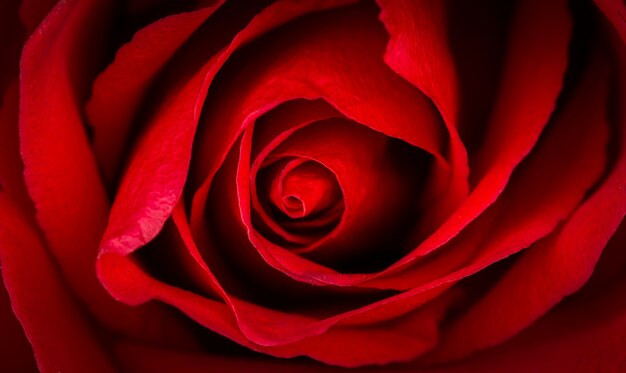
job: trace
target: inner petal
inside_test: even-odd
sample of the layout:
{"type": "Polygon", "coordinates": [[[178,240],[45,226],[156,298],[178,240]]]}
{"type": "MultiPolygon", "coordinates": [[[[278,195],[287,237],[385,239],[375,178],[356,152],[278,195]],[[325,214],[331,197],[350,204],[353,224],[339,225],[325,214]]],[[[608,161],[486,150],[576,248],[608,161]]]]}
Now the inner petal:
{"type": "Polygon", "coordinates": [[[278,178],[272,181],[270,196],[271,202],[286,215],[293,219],[303,218],[330,209],[341,197],[341,192],[335,177],[327,168],[316,162],[311,161],[293,160],[283,169],[278,178]]]}
{"type": "Polygon", "coordinates": [[[254,178],[256,186],[253,190],[255,203],[255,212],[260,220],[256,219],[260,230],[268,237],[274,237],[273,241],[282,243],[287,247],[306,247],[317,241],[331,232],[338,224],[343,214],[344,208],[343,194],[336,175],[324,165],[308,157],[269,157],[262,163],[263,165],[254,178]]]}

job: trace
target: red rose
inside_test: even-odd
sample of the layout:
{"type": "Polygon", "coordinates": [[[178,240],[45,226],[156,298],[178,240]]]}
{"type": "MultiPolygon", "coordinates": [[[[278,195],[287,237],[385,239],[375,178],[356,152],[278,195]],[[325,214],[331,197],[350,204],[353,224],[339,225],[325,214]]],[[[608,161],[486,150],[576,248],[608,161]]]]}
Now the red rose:
{"type": "Polygon", "coordinates": [[[238,1],[23,1],[2,2],[0,149],[0,257],[4,284],[0,317],[5,345],[0,363],[8,372],[38,369],[51,372],[134,371],[312,370],[379,365],[398,371],[615,371],[626,369],[625,228],[621,222],[626,211],[626,8],[621,1],[393,1],[314,0],[238,1]]]}

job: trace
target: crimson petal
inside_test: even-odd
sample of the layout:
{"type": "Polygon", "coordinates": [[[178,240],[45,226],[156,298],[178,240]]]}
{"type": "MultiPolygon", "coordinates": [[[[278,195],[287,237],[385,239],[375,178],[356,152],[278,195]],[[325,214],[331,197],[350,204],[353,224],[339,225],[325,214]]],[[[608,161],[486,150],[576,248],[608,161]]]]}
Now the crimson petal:
{"type": "Polygon", "coordinates": [[[16,315],[20,321],[33,348],[39,368],[44,371],[92,371],[96,366],[98,372],[115,372],[111,357],[107,355],[95,327],[84,313],[79,302],[74,298],[56,269],[41,240],[39,234],[30,221],[7,197],[5,193],[0,193],[0,255],[4,282],[11,298],[11,304],[16,315]],[[41,309],[46,309],[45,317],[41,317],[41,309]],[[59,336],[63,336],[63,343],[59,343],[59,336]],[[28,276],[24,271],[25,267],[29,269],[28,276]]]}
{"type": "MultiPolygon", "coordinates": [[[[20,142],[26,185],[37,210],[37,220],[44,233],[51,256],[58,262],[62,274],[72,290],[97,319],[117,332],[143,340],[171,339],[171,331],[181,326],[173,320],[167,328],[156,329],[150,326],[144,314],[150,313],[156,319],[163,317],[163,308],[150,305],[134,310],[110,298],[97,279],[95,265],[99,240],[105,227],[109,209],[109,203],[86,135],[76,97],[79,83],[83,82],[85,71],[81,69],[71,70],[66,68],[76,53],[93,51],[84,44],[92,41],[83,35],[99,34],[108,10],[103,2],[82,0],[61,2],[46,19],[24,48],[21,67],[20,142]]],[[[179,328],[174,333],[182,333],[179,328]]]]}
{"type": "MultiPolygon", "coordinates": [[[[564,224],[547,238],[532,246],[529,250],[482,300],[452,326],[438,356],[459,357],[481,348],[501,342],[536,320],[566,296],[578,290],[589,278],[602,251],[626,214],[626,203],[618,186],[626,176],[626,126],[621,122],[618,130],[620,151],[618,162],[608,178],[598,188],[574,213],[564,224]],[[516,308],[508,312],[500,312],[502,304],[515,304],[516,308]]],[[[585,120],[589,129],[596,132],[608,126],[607,113],[602,111],[607,101],[608,62],[603,61],[594,65],[595,71],[587,76],[580,90],[584,91],[583,95],[570,104],[577,108],[566,119],[570,122],[585,120]],[[584,113],[581,108],[588,109],[584,113]]],[[[585,163],[579,162],[576,167],[586,167],[585,163]]],[[[603,55],[594,57],[598,59],[607,58],[603,55]]],[[[588,139],[593,138],[590,132],[588,139]]],[[[601,149],[596,152],[602,154],[601,149]]]]}
{"type": "Polygon", "coordinates": [[[141,101],[145,96],[151,83],[157,74],[178,49],[190,36],[222,3],[192,12],[174,15],[162,19],[138,31],[131,41],[118,50],[114,61],[97,78],[94,83],[92,96],[87,104],[86,109],[89,120],[94,129],[94,151],[107,180],[111,181],[117,173],[124,148],[128,146],[127,141],[132,129],[131,123],[136,117],[141,101]]]}
{"type": "MultiPolygon", "coordinates": [[[[538,0],[520,2],[513,23],[500,90],[494,113],[490,121],[491,135],[480,158],[483,170],[474,176],[480,180],[466,200],[438,230],[409,255],[381,275],[394,272],[420,257],[433,251],[453,238],[492,203],[504,189],[514,169],[532,148],[551,115],[562,86],[562,81],[567,65],[567,55],[572,23],[566,1],[553,1],[548,3],[538,0]],[[536,81],[542,81],[542,90],[536,91],[536,81]],[[538,55],[544,56],[537,60],[538,55]]],[[[445,43],[442,39],[416,45],[417,31],[436,39],[445,32],[423,27],[434,26],[430,22],[442,22],[440,16],[432,19],[425,17],[417,18],[421,23],[404,25],[407,20],[397,8],[401,5],[415,7],[439,7],[439,1],[425,2],[382,2],[384,19],[395,43],[388,48],[387,61],[418,87],[429,86],[434,95],[442,95],[441,101],[452,99],[443,95],[451,89],[437,86],[438,82],[447,82],[447,77],[455,75],[448,71],[441,71],[443,78],[432,79],[425,75],[426,69],[412,69],[395,60],[396,56],[406,56],[422,57],[436,61],[428,64],[434,68],[450,68],[448,52],[440,49],[445,43]]],[[[447,103],[446,107],[455,108],[447,103]]]]}

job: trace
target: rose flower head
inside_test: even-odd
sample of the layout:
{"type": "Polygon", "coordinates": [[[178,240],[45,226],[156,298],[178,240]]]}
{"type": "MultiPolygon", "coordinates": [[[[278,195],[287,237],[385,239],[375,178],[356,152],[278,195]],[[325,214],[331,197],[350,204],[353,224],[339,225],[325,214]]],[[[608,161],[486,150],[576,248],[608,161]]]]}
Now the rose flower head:
{"type": "Polygon", "coordinates": [[[95,372],[347,371],[448,372],[626,372],[626,186],[626,6],[621,0],[376,0],[6,0],[0,6],[0,322],[2,333],[0,371],[95,372]]]}

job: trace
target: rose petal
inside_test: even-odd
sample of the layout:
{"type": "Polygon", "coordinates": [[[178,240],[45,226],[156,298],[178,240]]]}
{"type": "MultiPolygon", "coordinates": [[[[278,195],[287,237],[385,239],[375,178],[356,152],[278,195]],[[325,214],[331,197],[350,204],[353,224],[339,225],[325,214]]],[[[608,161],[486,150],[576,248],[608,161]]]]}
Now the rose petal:
{"type": "Polygon", "coordinates": [[[24,174],[29,191],[37,209],[37,218],[46,235],[51,251],[74,290],[84,299],[89,299],[93,311],[103,318],[111,318],[106,316],[114,305],[98,283],[93,270],[98,239],[106,222],[108,204],[83,126],[75,99],[75,88],[72,82],[83,77],[76,70],[70,74],[66,67],[74,51],[91,51],[77,35],[88,35],[101,29],[108,13],[107,8],[92,1],[68,1],[59,4],[47,18],[25,46],[21,63],[20,144],[25,167],[24,174]]]}
{"type": "MultiPolygon", "coordinates": [[[[110,253],[102,255],[99,265],[101,275],[108,280],[112,293],[124,301],[138,304],[154,298],[175,305],[189,316],[206,327],[228,337],[237,342],[252,349],[280,357],[291,357],[305,354],[327,363],[345,366],[360,366],[366,364],[380,364],[413,358],[434,344],[435,322],[441,314],[441,308],[446,302],[413,314],[394,322],[371,326],[367,328],[336,328],[314,338],[305,339],[294,343],[274,347],[254,344],[244,337],[238,329],[225,304],[211,299],[200,297],[186,291],[166,285],[148,276],[128,257],[110,253]],[[382,339],[390,342],[381,344],[382,339]]],[[[237,308],[249,315],[256,315],[258,322],[263,322],[263,318],[256,312],[265,310],[234,298],[230,300],[237,303],[237,308]]],[[[288,319],[294,316],[285,315],[288,319]]],[[[289,323],[289,319],[282,320],[289,323]]]]}
{"type": "Polygon", "coordinates": [[[15,313],[20,321],[33,348],[39,368],[43,371],[84,371],[115,372],[111,359],[106,353],[96,329],[67,288],[42,244],[38,233],[32,226],[30,222],[8,198],[4,193],[0,193],[0,256],[2,266],[2,274],[11,299],[11,304],[15,313]],[[63,336],[63,343],[59,343],[59,336],[63,336]],[[41,313],[45,308],[45,316],[41,313]]]}
{"type": "MultiPolygon", "coordinates": [[[[567,299],[517,337],[470,360],[470,365],[480,370],[503,365],[512,361],[520,372],[539,368],[549,370],[571,367],[577,370],[620,371],[624,365],[623,331],[626,326],[623,298],[618,296],[624,289],[623,272],[624,258],[623,253],[625,226],[623,222],[626,206],[623,196],[623,181],[626,176],[626,153],[623,148],[626,143],[625,108],[617,104],[625,96],[626,76],[621,70],[619,74],[620,87],[615,102],[618,138],[618,157],[608,177],[578,210],[551,241],[544,242],[539,250],[529,251],[529,258],[522,262],[521,266],[537,259],[552,260],[559,264],[551,266],[551,271],[542,271],[542,276],[552,274],[559,275],[543,286],[561,286],[565,294],[574,291],[583,284],[590,275],[601,251],[600,261],[590,281],[576,294],[567,299]],[[603,248],[622,220],[621,228],[605,248],[603,248]],[[598,223],[596,216],[602,216],[602,222],[598,223]],[[580,250],[572,252],[572,247],[580,250]],[[524,357],[518,355],[521,350],[524,357]]],[[[620,44],[617,51],[618,66],[623,66],[626,57],[620,44]]],[[[523,301],[515,300],[516,306],[527,304],[523,301]]],[[[532,286],[532,290],[541,291],[541,287],[532,286]]],[[[589,92],[592,97],[597,90],[589,92]]],[[[535,301],[543,298],[533,297],[535,301]]]]}
{"type": "MultiPolygon", "coordinates": [[[[288,157],[288,158],[274,160],[261,171],[257,176],[251,171],[250,180],[250,190],[253,208],[254,227],[264,236],[275,242],[286,242],[286,246],[307,246],[321,238],[336,226],[340,219],[343,211],[343,202],[340,188],[337,182],[336,176],[322,165],[312,160],[288,157]],[[302,191],[301,185],[307,181],[299,180],[299,170],[303,167],[313,167],[319,174],[319,183],[316,187],[331,193],[326,193],[327,198],[323,204],[314,200],[307,202],[299,198],[302,191]],[[290,188],[293,192],[292,196],[286,198],[284,185],[285,180],[291,180],[290,188]],[[314,202],[313,217],[305,218],[309,213],[306,208],[314,202]],[[257,214],[262,219],[255,219],[257,214]]],[[[323,191],[310,191],[318,196],[323,191]]],[[[248,185],[240,187],[248,190],[248,185]]]]}
{"type": "Polygon", "coordinates": [[[626,283],[622,275],[617,281],[604,288],[593,288],[580,294],[574,294],[513,339],[451,366],[449,372],[484,371],[496,371],[519,372],[538,371],[609,372],[622,372],[626,366],[624,350],[626,330],[626,304],[622,295],[626,289],[626,283]]]}
{"type": "MultiPolygon", "coordinates": [[[[535,371],[544,372],[567,370],[581,372],[599,371],[604,372],[619,372],[626,368],[623,349],[626,332],[626,305],[619,295],[626,291],[626,283],[623,279],[610,288],[594,293],[596,297],[576,298],[558,307],[527,330],[509,342],[457,363],[437,368],[426,368],[417,363],[389,366],[371,371],[441,373],[488,372],[492,371],[521,372],[535,371]]],[[[133,343],[121,343],[116,346],[116,355],[122,366],[132,372],[169,372],[174,369],[192,373],[206,371],[207,366],[228,371],[253,370],[257,372],[316,372],[333,373],[344,372],[345,368],[323,365],[310,361],[259,358],[251,356],[232,356],[218,355],[210,352],[202,354],[159,349],[133,343]]]]}
{"type": "MultiPolygon", "coordinates": [[[[199,113],[198,109],[203,100],[207,84],[229,55],[240,45],[280,24],[309,11],[335,6],[337,2],[325,1],[304,4],[299,2],[284,1],[277,3],[256,17],[251,23],[233,42],[224,54],[217,56],[215,60],[210,61],[183,86],[169,94],[171,102],[166,102],[162,105],[160,113],[155,116],[156,120],[146,131],[136,149],[119,191],[100,250],[101,257],[110,252],[127,255],[153,238],[161,228],[179,197],[185,178],[190,154],[185,149],[190,150],[199,113]],[[152,179],[146,180],[143,176],[147,174],[154,175],[152,179]],[[169,148],[178,150],[170,153],[162,151],[169,148]]],[[[108,276],[100,263],[98,267],[99,278],[107,289],[112,292],[116,282],[108,276]]]]}
{"type": "Polygon", "coordinates": [[[221,4],[220,1],[215,5],[192,12],[173,15],[162,19],[138,31],[129,42],[117,51],[115,59],[97,78],[94,83],[92,96],[86,107],[87,116],[94,129],[94,151],[104,174],[107,180],[111,181],[119,170],[121,158],[127,146],[128,138],[133,127],[132,124],[151,83],[157,74],[180,47],[221,4]]]}
{"type": "MultiPolygon", "coordinates": [[[[190,149],[199,112],[197,108],[202,104],[207,84],[226,58],[241,44],[255,37],[270,28],[308,11],[337,5],[333,2],[323,1],[306,5],[298,2],[285,1],[277,3],[254,19],[249,27],[237,37],[226,54],[220,55],[208,63],[178,91],[171,92],[170,97],[171,102],[164,103],[159,114],[155,116],[156,120],[147,130],[136,149],[119,191],[100,250],[101,259],[108,251],[126,255],[140,247],[153,238],[160,229],[175,203],[178,199],[185,179],[190,154],[185,149],[190,149]],[[176,152],[164,153],[163,148],[177,148],[176,152]],[[155,176],[149,180],[143,179],[146,174],[155,176]]],[[[115,293],[114,286],[117,281],[107,276],[103,265],[98,264],[99,278],[109,291],[115,293]]]]}
{"type": "Polygon", "coordinates": [[[564,101],[562,110],[556,113],[551,124],[536,148],[518,168],[511,179],[507,188],[496,202],[445,247],[445,252],[421,264],[394,277],[375,279],[371,284],[405,286],[409,289],[453,272],[459,263],[455,259],[450,261],[450,255],[454,258],[460,255],[466,255],[464,260],[474,257],[459,273],[464,272],[486,259],[489,264],[496,257],[507,256],[527,247],[550,232],[575,209],[587,190],[596,182],[606,164],[606,147],[608,127],[605,114],[606,106],[606,61],[599,59],[589,66],[578,86],[574,87],[568,101],[564,101]],[[429,267],[435,271],[429,273],[429,267]]]}
{"type": "Polygon", "coordinates": [[[450,53],[446,48],[447,25],[445,19],[446,3],[442,1],[399,2],[382,0],[378,2],[382,10],[380,17],[391,36],[384,57],[387,64],[400,75],[416,86],[432,100],[440,111],[449,134],[449,157],[452,173],[445,200],[438,203],[440,207],[435,219],[439,221],[443,218],[447,218],[450,212],[466,197],[469,188],[468,183],[469,170],[466,150],[457,131],[459,110],[458,103],[459,84],[450,53]]]}
{"type": "MultiPolygon", "coordinates": [[[[414,251],[392,268],[392,272],[436,249],[449,240],[493,203],[504,188],[513,170],[531,149],[548,120],[560,91],[567,62],[568,44],[571,32],[571,18],[565,1],[543,2],[538,0],[521,2],[516,13],[509,41],[509,49],[506,59],[503,78],[495,110],[491,120],[490,135],[481,157],[484,170],[478,173],[479,182],[468,198],[440,228],[414,251]],[[536,81],[542,81],[542,90],[536,90],[536,81]],[[542,59],[535,59],[536,55],[541,55],[542,59]]],[[[395,48],[403,47],[401,55],[398,50],[387,58],[416,52],[420,56],[436,58],[433,66],[447,66],[445,55],[420,47],[414,51],[409,45],[398,44],[395,48]]],[[[433,84],[432,91],[436,93],[445,88],[436,86],[437,82],[446,81],[446,77],[423,82],[425,70],[402,71],[408,77],[421,73],[413,78],[418,86],[433,84]]],[[[392,18],[390,12],[386,17],[388,27],[393,22],[401,22],[392,18]]],[[[439,2],[433,2],[424,5],[438,7],[439,2]]],[[[432,44],[437,47],[446,44],[442,41],[432,44]]],[[[427,32],[435,37],[445,33],[427,32]]],[[[419,21],[428,22],[431,18],[423,17],[419,21]]],[[[454,75],[442,71],[445,77],[454,75]]],[[[428,23],[413,26],[426,27],[428,23]]],[[[405,40],[398,35],[399,42],[405,40]]],[[[409,31],[416,33],[419,29],[409,31]]],[[[394,66],[394,61],[388,61],[394,66]]]]}
{"type": "Polygon", "coordinates": [[[294,167],[287,167],[280,174],[271,184],[270,198],[273,203],[288,216],[293,219],[301,219],[329,209],[341,199],[341,193],[334,175],[323,166],[318,163],[310,161],[301,163],[294,167]]]}
{"type": "MultiPolygon", "coordinates": [[[[415,146],[421,146],[435,153],[440,178],[446,175],[447,166],[437,151],[444,129],[429,103],[420,92],[396,77],[376,56],[383,52],[384,36],[380,27],[376,27],[375,9],[367,7],[343,10],[334,16],[347,19],[334,21],[332,26],[321,28],[315,33],[306,32],[311,28],[304,23],[289,26],[295,29],[279,35],[302,35],[293,41],[272,39],[272,43],[263,44],[280,50],[281,57],[266,61],[262,58],[242,58],[243,61],[255,60],[254,67],[237,76],[237,82],[223,83],[218,97],[210,101],[205,117],[223,126],[207,125],[206,132],[200,137],[200,153],[195,157],[202,162],[210,162],[226,151],[221,148],[227,127],[234,142],[241,130],[251,124],[256,118],[282,102],[294,98],[315,98],[320,96],[337,108],[365,125],[394,137],[398,137],[415,146]],[[310,71],[309,65],[314,59],[316,64],[315,75],[310,74],[302,75],[300,71],[310,71]],[[367,37],[353,37],[354,32],[372,34],[367,37]],[[354,60],[360,60],[359,66],[351,66],[354,60]],[[381,92],[392,92],[394,96],[378,94],[381,92]],[[220,147],[214,146],[216,139],[220,139],[220,147]],[[423,128],[416,128],[414,123],[420,123],[423,128]],[[226,103],[220,103],[219,99],[230,100],[226,103]],[[358,17],[350,12],[362,12],[358,17]],[[358,40],[364,41],[364,45],[359,45],[358,40]],[[350,74],[345,74],[346,69],[350,70],[350,74]]],[[[206,225],[201,216],[213,175],[220,164],[215,162],[202,167],[209,174],[194,198],[191,212],[194,235],[202,235],[206,225]]],[[[324,14],[319,17],[329,18],[332,14],[324,14]]],[[[263,55],[273,55],[266,50],[263,55]]]]}
{"type": "MultiPolygon", "coordinates": [[[[626,332],[626,304],[621,296],[626,289],[622,271],[614,282],[600,288],[585,286],[582,291],[560,305],[516,337],[505,343],[463,361],[437,368],[424,368],[419,362],[383,368],[387,372],[461,373],[471,371],[501,371],[514,372],[571,370],[583,372],[592,371],[621,372],[626,366],[623,349],[626,332]]],[[[208,365],[231,370],[251,369],[261,372],[289,372],[295,370],[305,372],[340,372],[344,369],[308,361],[267,359],[260,359],[250,356],[231,357],[209,353],[201,354],[185,353],[128,343],[120,343],[115,350],[122,365],[133,371],[166,372],[172,367],[191,372],[204,371],[208,365]]],[[[621,255],[624,240],[612,243],[621,255]]]]}
{"type": "Polygon", "coordinates": [[[133,309],[114,301],[104,290],[96,277],[94,265],[100,240],[108,215],[108,201],[87,138],[76,102],[77,88],[72,83],[83,78],[81,69],[71,70],[65,67],[75,58],[74,53],[93,53],[92,49],[82,44],[93,41],[82,36],[100,32],[101,22],[107,21],[105,3],[80,0],[61,2],[53,11],[25,46],[22,61],[20,116],[20,145],[25,168],[24,174],[28,190],[37,210],[37,219],[45,235],[51,256],[58,262],[61,272],[71,289],[98,320],[117,332],[145,340],[175,340],[185,336],[184,329],[174,320],[158,328],[149,321],[162,318],[167,311],[154,305],[133,309]]]}
{"type": "MultiPolygon", "coordinates": [[[[477,221],[478,225],[461,239],[457,248],[454,243],[448,251],[452,254],[435,258],[435,263],[428,261],[411,270],[386,279],[367,281],[367,286],[379,286],[385,288],[408,289],[425,284],[449,273],[473,256],[481,241],[480,235],[487,231],[496,228],[489,228],[495,216],[501,216],[494,221],[500,220],[500,229],[495,231],[502,237],[502,242],[494,238],[490,240],[494,248],[506,244],[519,250],[551,231],[557,222],[562,219],[572,210],[582,194],[594,181],[604,161],[597,156],[604,154],[596,148],[602,146],[602,139],[595,137],[602,135],[602,130],[588,136],[596,142],[589,141],[585,149],[590,165],[579,171],[571,169],[570,177],[565,176],[565,169],[557,165],[563,162],[569,162],[571,158],[564,158],[565,144],[556,144],[550,155],[537,155],[555,161],[540,161],[556,169],[548,170],[546,166],[528,165],[528,169],[541,174],[527,174],[522,181],[516,181],[511,184],[520,183],[523,187],[517,186],[514,192],[507,193],[496,209],[477,221]],[[549,205],[541,201],[531,202],[529,193],[535,180],[555,177],[559,174],[559,182],[567,182],[567,194],[558,189],[538,191],[532,196],[539,198],[555,198],[549,205]],[[515,208],[524,209],[530,206],[544,208],[531,213],[526,211],[519,214],[526,219],[523,224],[511,215],[515,208]],[[508,206],[509,211],[502,210],[495,212],[503,206],[508,206]],[[558,198],[548,196],[558,193],[558,198]],[[450,260],[450,255],[458,256],[450,260]],[[512,220],[503,219],[506,215],[512,220]],[[479,235],[470,240],[475,233],[479,235]],[[513,193],[522,193],[517,197],[513,193]],[[534,216],[542,218],[534,220],[534,216]]],[[[324,280],[334,284],[358,284],[364,278],[343,276],[339,283],[331,276],[323,276],[324,280]]],[[[292,268],[307,268],[306,273],[311,273],[308,264],[287,256],[282,263],[292,262],[292,268]]],[[[580,154],[581,150],[576,142],[581,142],[583,138],[577,138],[567,145],[571,154],[580,154]]],[[[307,276],[305,281],[320,281],[322,276],[307,276]]],[[[552,141],[559,141],[557,135],[552,135],[552,141]]],[[[319,273],[324,273],[324,268],[318,268],[319,273]]],[[[560,133],[565,134],[563,126],[560,133]]],[[[578,125],[585,124],[577,120],[578,125]]],[[[282,268],[283,264],[276,268],[282,268]]]]}
{"type": "MultiPolygon", "coordinates": [[[[565,297],[579,289],[589,278],[602,251],[626,214],[626,202],[620,189],[626,178],[626,127],[622,107],[622,122],[617,124],[619,154],[617,163],[607,179],[598,188],[557,231],[531,248],[483,299],[453,325],[438,356],[460,357],[482,348],[502,342],[537,319],[565,297]],[[513,304],[517,306],[508,312],[502,312],[502,304],[513,304]]],[[[588,75],[580,90],[585,91],[587,97],[581,96],[579,104],[569,103],[578,109],[570,115],[584,118],[590,128],[598,132],[607,125],[607,113],[593,113],[594,108],[604,108],[608,99],[606,82],[609,68],[607,63],[594,61],[595,74],[588,75]],[[587,108],[589,117],[584,116],[581,108],[587,108]]],[[[620,97],[624,97],[626,84],[622,84],[620,97]]],[[[607,58],[602,56],[594,56],[596,60],[607,58]]]]}
{"type": "MultiPolygon", "coordinates": [[[[553,38],[545,38],[542,31],[533,34],[516,36],[513,45],[518,46],[520,50],[526,48],[525,43],[532,43],[539,48],[551,49],[549,51],[555,55],[551,60],[555,61],[554,65],[547,66],[544,70],[537,70],[527,58],[526,54],[518,59],[517,58],[514,66],[516,71],[522,71],[526,69],[535,71],[536,70],[549,75],[549,79],[553,79],[554,76],[560,77],[565,68],[567,43],[569,36],[569,27],[566,26],[570,23],[569,15],[564,7],[557,7],[557,9],[533,9],[535,5],[529,6],[529,13],[534,10],[537,14],[541,14],[548,19],[556,18],[554,13],[558,14],[564,24],[562,28],[550,28],[549,32],[553,33],[553,38]],[[542,40],[540,41],[535,41],[529,38],[531,36],[542,40]]],[[[383,271],[381,275],[395,272],[414,260],[420,255],[430,252],[440,245],[448,240],[470,221],[465,219],[465,216],[472,217],[479,213],[485,206],[475,209],[481,204],[475,204],[476,201],[482,200],[486,201],[485,197],[488,195],[495,196],[489,193],[485,194],[481,192],[475,192],[472,202],[467,203],[455,216],[454,219],[449,220],[444,226],[422,244],[419,249],[415,251],[406,257],[388,271],[383,271]],[[465,215],[465,212],[472,212],[472,214],[465,215]]],[[[520,99],[516,94],[517,90],[512,86],[515,84],[522,84],[523,82],[517,81],[513,81],[505,86],[508,93],[509,91],[509,86],[515,100],[520,99]]],[[[256,70],[254,77],[242,77],[243,83],[254,84],[253,80],[260,76],[256,70]]],[[[493,175],[499,177],[505,175],[499,172],[505,168],[500,169],[493,169],[493,175]]],[[[354,278],[346,281],[353,283],[357,283],[367,278],[354,278]]],[[[546,96],[553,95],[554,100],[558,91],[553,92],[546,89],[546,96]]],[[[194,200],[194,205],[202,205],[202,198],[194,200]]],[[[532,23],[537,25],[537,30],[543,30],[544,25],[540,23],[532,23]]],[[[533,101],[538,95],[531,95],[525,98],[533,101]]],[[[273,78],[272,82],[276,84],[275,74],[269,74],[273,78]]],[[[561,84],[561,78],[558,78],[558,88],[560,88],[561,84]]],[[[523,13],[519,21],[521,23],[526,13],[523,13]]],[[[197,223],[198,230],[205,225],[197,223]]],[[[265,86],[263,93],[267,93],[268,86],[265,86]]],[[[553,103],[548,107],[550,112],[553,107],[553,103]]],[[[508,170],[512,170],[512,165],[507,163],[507,167],[511,166],[508,170]]],[[[241,84],[237,84],[233,86],[241,88],[241,84]]],[[[525,108],[525,105],[518,105],[519,108],[525,108]]],[[[537,121],[542,127],[544,122],[537,121]]],[[[194,209],[192,209],[192,220],[193,222],[194,209]]],[[[235,113],[241,112],[238,110],[231,110],[235,113]]],[[[508,176],[501,181],[506,182],[508,176]]],[[[281,88],[280,92],[283,93],[285,90],[281,88]]],[[[547,114],[543,119],[547,121],[547,114]]],[[[492,184],[484,183],[488,187],[492,184]]],[[[295,65],[291,62],[290,67],[295,65]]],[[[264,98],[268,99],[266,95],[264,98]]]]}

